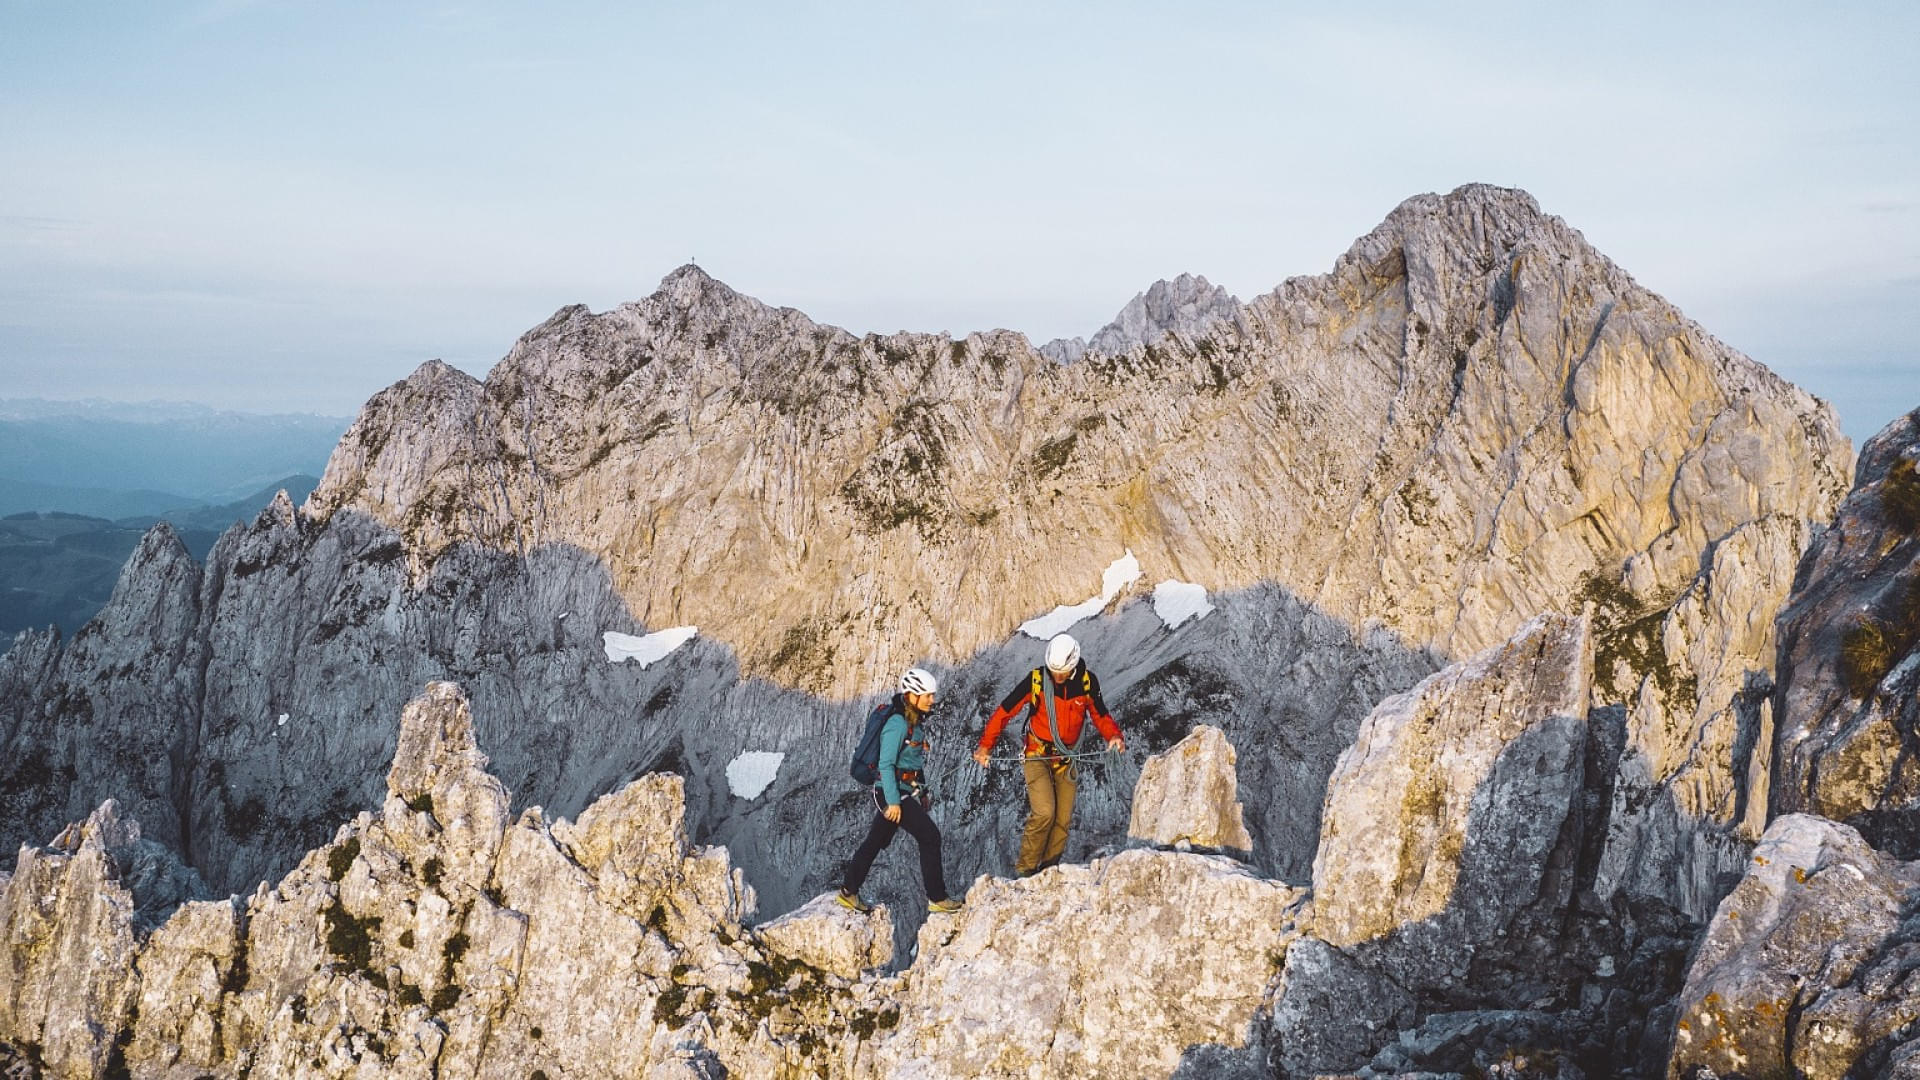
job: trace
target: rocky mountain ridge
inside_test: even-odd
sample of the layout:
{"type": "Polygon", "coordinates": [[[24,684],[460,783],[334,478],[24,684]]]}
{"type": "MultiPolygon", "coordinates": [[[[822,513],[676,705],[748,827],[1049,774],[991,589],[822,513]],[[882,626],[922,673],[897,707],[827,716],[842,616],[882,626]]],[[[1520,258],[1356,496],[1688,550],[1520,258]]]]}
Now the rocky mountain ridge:
{"type": "Polygon", "coordinates": [[[1504,639],[1527,613],[1569,605],[1590,575],[1621,582],[1642,601],[1673,596],[1696,575],[1700,551],[1743,524],[1773,515],[1824,521],[1849,485],[1849,453],[1829,408],[1708,336],[1516,191],[1474,187],[1406,201],[1323,277],[1294,279],[1243,306],[1191,279],[1136,300],[1081,363],[1058,365],[1015,334],[856,336],[738,294],[691,265],[672,273],[653,296],[598,315],[572,306],[525,335],[482,383],[436,363],[373,398],[340,444],[306,510],[320,521],[354,508],[401,532],[417,575],[447,546],[468,539],[510,552],[560,542],[601,557],[636,618],[650,626],[697,625],[734,647],[746,672],[819,692],[864,694],[914,660],[962,661],[1038,612],[1095,594],[1100,567],[1131,550],[1150,580],[1180,579],[1225,592],[1273,582],[1353,625],[1377,621],[1414,646],[1462,656],[1504,639]],[[744,592],[724,583],[737,565],[757,566],[762,587],[744,592]]]}
{"type": "MultiPolygon", "coordinates": [[[[484,383],[434,363],[369,401],[304,508],[282,499],[196,564],[163,527],[143,540],[103,615],[72,639],[24,634],[0,662],[0,838],[42,839],[110,797],[222,893],[294,873],[356,810],[383,805],[382,769],[403,752],[389,718],[426,682],[462,682],[510,812],[576,821],[647,773],[677,773],[689,842],[726,848],[770,916],[806,910],[865,827],[844,763],[863,697],[910,660],[934,666],[944,686],[931,737],[952,881],[1006,873],[1023,804],[1015,777],[963,763],[986,711],[1037,662],[1041,643],[1015,629],[1059,604],[1085,647],[1140,762],[1209,723],[1232,745],[1245,811],[1215,806],[1203,776],[1168,802],[1212,807],[1163,837],[1246,854],[1252,877],[1344,895],[1329,836],[1353,828],[1341,790],[1393,789],[1386,803],[1427,823],[1373,822],[1401,840],[1404,905],[1284,949],[1290,981],[1261,988],[1248,1046],[1199,1055],[1223,1069],[1407,1069],[1534,1035],[1590,1062],[1610,1053],[1652,1069],[1686,946],[1746,871],[1774,803],[1775,747],[1801,722],[1773,685],[1784,651],[1773,623],[1850,480],[1851,455],[1827,408],[1709,337],[1517,192],[1473,187],[1409,200],[1335,266],[1242,304],[1194,278],[1142,294],[1125,351],[1060,362],[1012,334],[851,336],[682,269],[651,298],[599,315],[568,308],[526,336],[484,383]],[[1343,764],[1359,745],[1400,746],[1407,702],[1437,702],[1442,668],[1461,686],[1457,741],[1476,752],[1399,780],[1343,764]],[[1496,684],[1451,663],[1550,638],[1563,660],[1510,704],[1546,725],[1480,729],[1496,684]],[[1500,806],[1513,837],[1559,822],[1510,879],[1489,880],[1474,841],[1500,806]],[[1502,761],[1516,743],[1557,754],[1557,784],[1520,784],[1502,761]],[[614,645],[671,626],[699,626],[691,640],[644,664],[614,645]],[[1155,581],[1204,594],[1200,618],[1162,616],[1155,581]],[[1519,907],[1460,912],[1454,899],[1477,889],[1511,893],[1519,907]],[[1387,1004],[1364,1018],[1324,1007],[1355,992],[1387,1004]],[[773,764],[752,794],[727,779],[746,760],[773,764]],[[1103,594],[1102,571],[1132,559],[1143,573],[1103,594]],[[1563,958],[1545,984],[1525,978],[1526,955],[1563,958]],[[1488,925],[1526,945],[1518,951],[1473,945],[1488,925]],[[1304,1025],[1328,1033],[1319,1047],[1277,1042],[1304,1025]]],[[[1106,881],[1143,800],[1123,783],[1130,766],[1088,765],[1069,860],[1075,891],[1106,881]]],[[[883,865],[873,884],[902,954],[926,934],[910,873],[883,865]]]]}

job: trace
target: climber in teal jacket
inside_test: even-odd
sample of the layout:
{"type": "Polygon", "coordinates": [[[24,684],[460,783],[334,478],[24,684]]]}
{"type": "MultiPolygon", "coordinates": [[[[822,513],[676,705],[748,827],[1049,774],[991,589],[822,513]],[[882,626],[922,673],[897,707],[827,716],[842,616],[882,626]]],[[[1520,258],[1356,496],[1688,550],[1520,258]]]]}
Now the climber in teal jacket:
{"type": "Polygon", "coordinates": [[[933,704],[937,685],[932,674],[915,667],[902,675],[900,692],[893,700],[894,708],[880,734],[878,777],[872,788],[876,811],[867,835],[847,867],[839,902],[855,911],[870,911],[870,906],[859,894],[875,859],[902,827],[915,838],[930,912],[939,913],[959,910],[961,903],[948,897],[941,862],[941,836],[928,812],[930,801],[924,777],[926,740],[920,729],[933,704]]]}

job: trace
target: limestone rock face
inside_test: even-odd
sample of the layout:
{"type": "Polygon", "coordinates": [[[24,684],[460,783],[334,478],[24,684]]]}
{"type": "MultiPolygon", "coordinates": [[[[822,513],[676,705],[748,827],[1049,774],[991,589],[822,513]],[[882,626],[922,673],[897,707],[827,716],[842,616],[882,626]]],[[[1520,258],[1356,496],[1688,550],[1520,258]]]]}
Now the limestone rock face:
{"type": "Polygon", "coordinates": [[[374,398],[346,437],[307,507],[318,520],[356,509],[400,531],[416,574],[459,538],[514,552],[561,542],[602,558],[635,618],[650,626],[697,625],[737,650],[746,671],[807,689],[876,690],[913,660],[964,658],[1039,612],[1098,593],[1101,568],[1130,547],[1150,580],[1177,577],[1223,593],[1273,581],[1354,625],[1373,618],[1411,644],[1459,657],[1501,642],[1530,614],[1572,603],[1585,575],[1632,565],[1639,595],[1670,596],[1688,585],[1708,544],[1769,513],[1824,520],[1848,486],[1847,448],[1827,407],[1718,343],[1639,286],[1521,192],[1476,186],[1406,201],[1327,273],[1239,305],[1197,278],[1154,287],[1097,337],[1085,361],[1060,366],[1016,334],[856,336],[738,294],[691,265],[671,274],[652,297],[599,314],[569,307],[526,335],[480,385],[433,366],[374,398]]]}
{"type": "Polygon", "coordinates": [[[1590,629],[1583,619],[1545,615],[1530,622],[1508,644],[1446,669],[1376,708],[1333,771],[1314,876],[1314,935],[1336,947],[1356,945],[1404,927],[1440,920],[1454,910],[1467,944],[1500,936],[1519,907],[1537,899],[1545,870],[1582,784],[1591,657],[1590,629]]]}
{"type": "Polygon", "coordinates": [[[1183,843],[1199,847],[1249,852],[1252,847],[1237,789],[1237,754],[1220,728],[1202,725],[1165,752],[1147,759],[1134,792],[1128,835],[1131,841],[1167,847],[1183,843]]]}
{"type": "Polygon", "coordinates": [[[206,1008],[206,1003],[219,1001],[223,991],[235,989],[244,976],[244,905],[236,898],[185,904],[141,947],[137,962],[138,993],[133,1005],[140,1020],[125,1052],[126,1061],[139,1062],[157,1074],[174,1072],[197,1076],[217,1067],[225,1059],[219,1012],[206,1008]]]}
{"type": "Polygon", "coordinates": [[[1597,588],[1595,701],[1622,705],[1617,777],[1611,783],[1611,808],[1596,888],[1603,899],[1618,894],[1660,900],[1702,923],[1744,870],[1748,852],[1764,828],[1770,793],[1774,721],[1773,682],[1779,645],[1773,616],[1785,603],[1812,532],[1807,522],[1774,515],[1744,524],[1715,545],[1705,566],[1681,594],[1666,605],[1643,605],[1623,589],[1597,588]]]}
{"type": "Polygon", "coordinates": [[[876,1067],[886,1076],[1171,1076],[1186,1049],[1197,1044],[1241,1045],[1289,941],[1302,891],[1259,878],[1233,860],[1218,856],[1135,850],[1085,865],[1060,865],[1026,880],[982,879],[968,893],[962,914],[932,917],[920,931],[917,962],[904,976],[898,1031],[876,1048],[876,1067]]]}
{"type": "Polygon", "coordinates": [[[883,904],[866,915],[856,914],[839,903],[829,892],[776,919],[756,927],[755,932],[772,952],[846,979],[858,979],[865,971],[889,965],[893,957],[894,937],[892,917],[883,904]]]}
{"type": "Polygon", "coordinates": [[[118,807],[110,800],[48,850],[23,848],[14,872],[0,896],[0,940],[7,950],[6,979],[0,982],[0,1041],[36,1046],[47,1070],[57,1076],[88,1077],[103,1073],[115,1048],[101,1033],[120,1031],[136,990],[133,963],[138,946],[134,929],[134,897],[122,883],[114,853],[138,843],[139,826],[120,817],[118,807]]]}
{"type": "Polygon", "coordinates": [[[1920,857],[1920,776],[1907,749],[1920,730],[1920,545],[1912,540],[1920,523],[1920,422],[1912,415],[1897,419],[1864,446],[1859,463],[1859,484],[1811,551],[1800,584],[1780,617],[1781,651],[1776,748],[1779,770],[1774,787],[1774,813],[1810,812],[1853,825],[1876,846],[1907,859],[1920,857]]]}
{"type": "Polygon", "coordinates": [[[1316,1076],[1334,1070],[1351,1070],[1364,1066],[1398,1031],[1412,1029],[1419,1014],[1418,999],[1378,969],[1310,934],[1291,943],[1284,958],[1284,982],[1273,1008],[1271,1034],[1282,1076],[1292,1077],[1316,1076]]]}
{"type": "Polygon", "coordinates": [[[1920,1046],[1911,1029],[1920,1012],[1920,989],[1911,977],[1920,962],[1920,865],[1899,863],[1875,851],[1851,828],[1805,814],[1777,818],[1754,851],[1747,876],[1722,902],[1690,968],[1680,1002],[1668,1075],[1677,1079],[1704,1067],[1719,1075],[1796,1075],[1818,1080],[1858,1075],[1907,1075],[1895,1063],[1911,1069],[1920,1046]]]}

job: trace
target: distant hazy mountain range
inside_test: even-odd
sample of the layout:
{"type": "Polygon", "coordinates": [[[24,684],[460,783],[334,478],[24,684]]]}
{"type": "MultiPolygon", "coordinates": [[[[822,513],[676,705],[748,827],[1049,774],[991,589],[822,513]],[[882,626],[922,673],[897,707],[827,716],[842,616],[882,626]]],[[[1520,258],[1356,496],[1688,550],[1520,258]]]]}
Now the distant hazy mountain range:
{"type": "Polygon", "coordinates": [[[195,558],[203,558],[217,536],[236,520],[249,519],[283,487],[298,502],[310,492],[349,419],[306,415],[266,415],[225,412],[195,403],[0,400],[0,635],[53,624],[72,635],[108,600],[124,561],[144,532],[160,519],[171,521],[195,558]]]}
{"type": "Polygon", "coordinates": [[[248,497],[285,477],[320,473],[349,419],[295,414],[270,415],[224,412],[192,403],[16,400],[0,400],[0,516],[28,511],[80,513],[108,519],[167,515],[183,507],[222,506],[248,497]]]}

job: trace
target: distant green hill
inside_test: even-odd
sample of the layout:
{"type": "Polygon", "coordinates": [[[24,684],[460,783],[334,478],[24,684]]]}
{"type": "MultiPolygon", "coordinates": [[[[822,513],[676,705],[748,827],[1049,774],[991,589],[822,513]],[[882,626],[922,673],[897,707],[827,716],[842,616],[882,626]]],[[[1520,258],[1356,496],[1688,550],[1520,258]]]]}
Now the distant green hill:
{"type": "Polygon", "coordinates": [[[9,636],[21,630],[56,625],[69,636],[91,619],[110,597],[123,565],[145,532],[160,519],[170,521],[194,558],[203,560],[219,536],[236,521],[251,520],[283,487],[297,505],[317,486],[317,477],[305,474],[287,477],[238,500],[219,505],[182,505],[188,501],[155,493],[139,493],[173,501],[157,511],[109,517],[67,511],[17,512],[0,518],[0,636],[9,636]]]}

